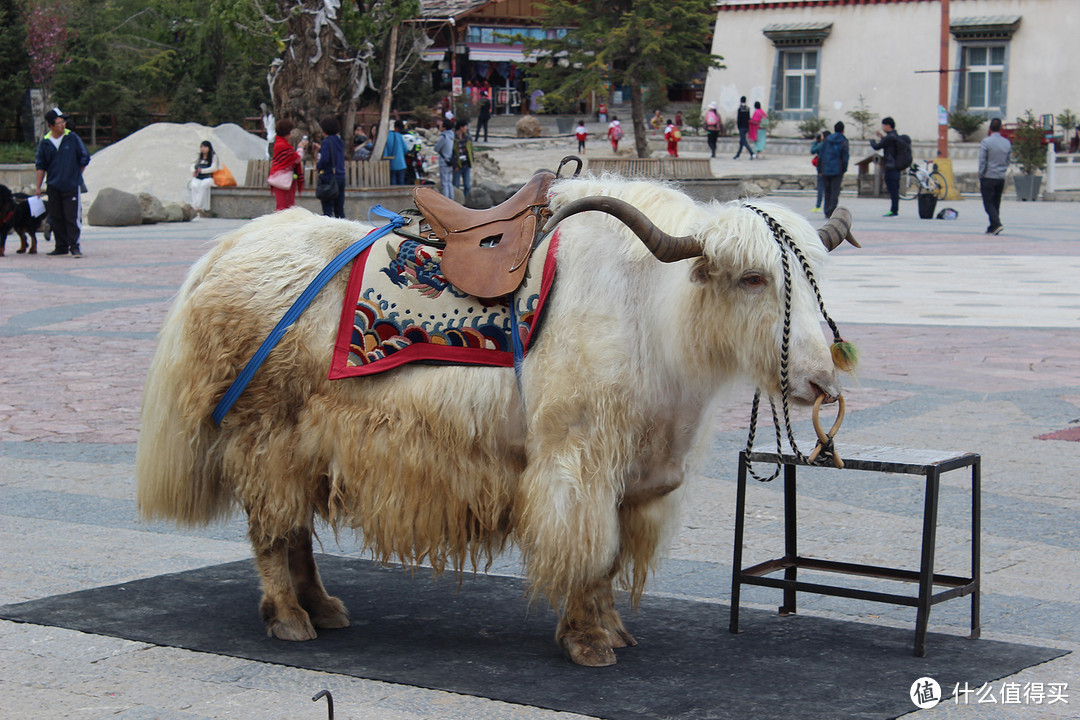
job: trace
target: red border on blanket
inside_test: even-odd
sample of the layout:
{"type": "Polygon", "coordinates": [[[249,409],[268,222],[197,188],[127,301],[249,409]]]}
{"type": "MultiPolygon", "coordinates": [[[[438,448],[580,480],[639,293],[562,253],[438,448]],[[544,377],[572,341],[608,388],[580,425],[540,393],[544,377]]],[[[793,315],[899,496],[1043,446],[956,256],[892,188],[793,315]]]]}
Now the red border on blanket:
{"type": "MultiPolygon", "coordinates": [[[[378,374],[415,361],[431,360],[451,364],[513,367],[513,353],[483,348],[471,348],[451,347],[427,343],[416,343],[400,350],[385,358],[366,365],[348,365],[356,308],[356,300],[361,292],[365,267],[373,245],[355,258],[346,290],[329,372],[329,379],[333,380],[378,374]]],[[[554,280],[556,268],[556,253],[559,242],[559,232],[557,229],[551,239],[545,261],[533,327],[523,341],[526,352],[554,280]]]]}

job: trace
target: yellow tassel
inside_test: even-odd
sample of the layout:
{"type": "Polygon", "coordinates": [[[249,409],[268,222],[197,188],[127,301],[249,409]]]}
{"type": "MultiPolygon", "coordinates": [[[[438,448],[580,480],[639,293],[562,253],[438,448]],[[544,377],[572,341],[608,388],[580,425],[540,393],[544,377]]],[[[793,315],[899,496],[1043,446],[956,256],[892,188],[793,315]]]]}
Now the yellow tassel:
{"type": "Polygon", "coordinates": [[[835,367],[842,371],[846,372],[853,373],[858,364],[859,356],[857,348],[852,344],[845,341],[840,337],[831,345],[831,353],[835,367]]]}

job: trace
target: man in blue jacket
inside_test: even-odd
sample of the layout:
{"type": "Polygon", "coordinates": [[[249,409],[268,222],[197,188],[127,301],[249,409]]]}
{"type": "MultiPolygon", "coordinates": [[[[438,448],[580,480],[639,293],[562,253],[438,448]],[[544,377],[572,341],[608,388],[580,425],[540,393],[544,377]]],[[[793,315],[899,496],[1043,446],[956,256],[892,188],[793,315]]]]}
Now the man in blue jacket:
{"type": "Polygon", "coordinates": [[[36,195],[40,196],[42,183],[47,178],[47,197],[48,217],[55,241],[55,249],[47,255],[65,255],[69,253],[76,258],[82,257],[79,241],[81,232],[81,217],[79,201],[83,169],[91,161],[86,147],[78,135],[66,128],[66,118],[58,107],[45,113],[45,120],[51,130],[40,142],[36,152],[36,195]]]}
{"type": "Polygon", "coordinates": [[[837,206],[844,174],[847,170],[849,158],[849,146],[848,141],[844,134],[845,127],[843,121],[838,121],[834,127],[834,132],[825,139],[819,153],[819,165],[825,186],[823,210],[826,218],[830,217],[837,206]]]}

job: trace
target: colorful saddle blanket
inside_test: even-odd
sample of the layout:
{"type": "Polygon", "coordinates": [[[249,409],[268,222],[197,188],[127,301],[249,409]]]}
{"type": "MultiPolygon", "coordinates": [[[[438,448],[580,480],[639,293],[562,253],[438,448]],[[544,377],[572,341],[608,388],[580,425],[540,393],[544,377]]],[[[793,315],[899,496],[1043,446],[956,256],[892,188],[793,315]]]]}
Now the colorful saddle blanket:
{"type": "MultiPolygon", "coordinates": [[[[329,375],[331,380],[379,373],[415,361],[451,364],[514,366],[509,297],[487,300],[465,294],[447,282],[441,271],[442,249],[390,234],[359,255],[354,261],[347,288],[329,375]]],[[[558,235],[555,231],[532,252],[524,280],[513,296],[522,344],[526,350],[536,330],[541,312],[554,280],[558,235]]]]}

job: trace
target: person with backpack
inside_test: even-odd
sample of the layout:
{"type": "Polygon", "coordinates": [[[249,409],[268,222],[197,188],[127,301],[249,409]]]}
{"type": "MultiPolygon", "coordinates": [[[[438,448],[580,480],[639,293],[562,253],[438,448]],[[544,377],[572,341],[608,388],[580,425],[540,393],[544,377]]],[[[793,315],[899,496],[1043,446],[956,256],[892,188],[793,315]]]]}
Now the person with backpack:
{"type": "Polygon", "coordinates": [[[890,116],[884,118],[881,123],[882,128],[876,133],[880,141],[870,140],[871,147],[875,150],[881,150],[883,154],[884,179],[886,187],[889,193],[891,203],[889,212],[885,213],[884,217],[898,217],[900,183],[901,173],[912,164],[911,141],[907,135],[900,135],[896,132],[894,119],[890,116]]]}
{"type": "Polygon", "coordinates": [[[844,134],[845,128],[843,121],[838,121],[834,126],[834,131],[825,138],[819,153],[819,166],[825,181],[824,204],[823,209],[826,218],[830,217],[837,206],[839,196],[842,186],[843,176],[848,167],[849,157],[849,142],[844,134]]]}
{"type": "Polygon", "coordinates": [[[740,100],[740,105],[737,111],[736,122],[739,134],[739,145],[738,150],[733,159],[739,159],[744,146],[750,154],[751,161],[754,157],[754,148],[747,142],[747,138],[750,128],[751,111],[746,103],[746,97],[742,96],[740,100]]]}
{"type": "Polygon", "coordinates": [[[612,115],[612,120],[609,126],[607,134],[612,146],[613,152],[617,154],[618,150],[618,144],[623,136],[623,130],[617,116],[612,115]]]}
{"type": "Polygon", "coordinates": [[[469,197],[471,190],[471,168],[473,164],[473,150],[470,138],[468,121],[460,119],[455,122],[455,137],[452,182],[455,187],[459,186],[459,180],[462,185],[465,198],[469,197]]]}
{"type": "Polygon", "coordinates": [[[723,125],[722,120],[717,109],[717,101],[711,101],[708,106],[708,109],[705,115],[705,127],[707,134],[707,141],[710,152],[710,157],[715,159],[718,138],[723,133],[723,125]]]}

